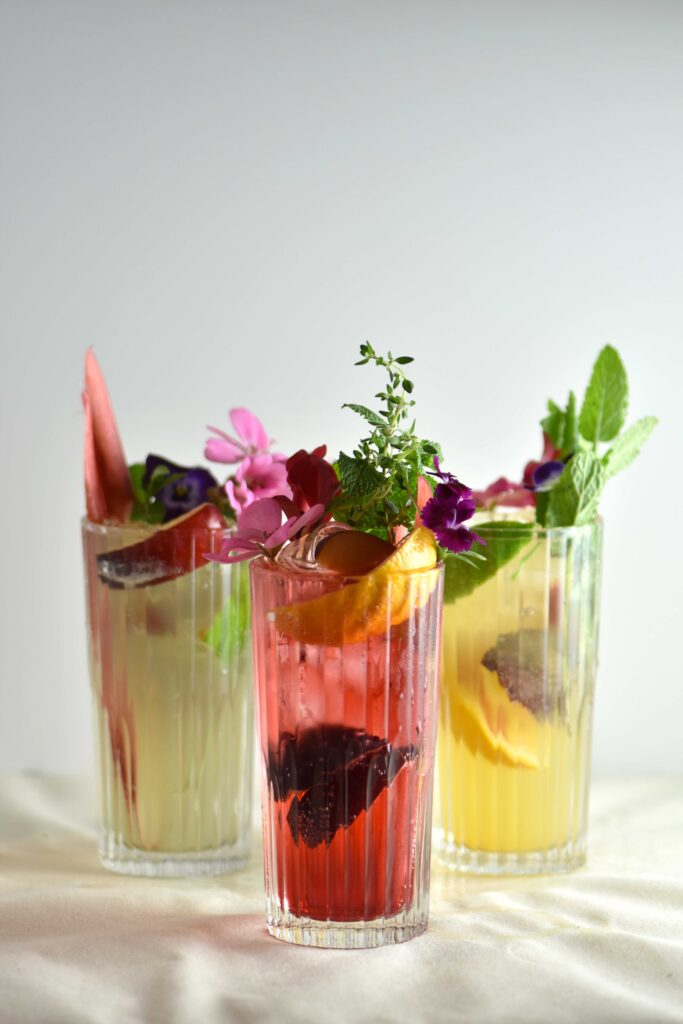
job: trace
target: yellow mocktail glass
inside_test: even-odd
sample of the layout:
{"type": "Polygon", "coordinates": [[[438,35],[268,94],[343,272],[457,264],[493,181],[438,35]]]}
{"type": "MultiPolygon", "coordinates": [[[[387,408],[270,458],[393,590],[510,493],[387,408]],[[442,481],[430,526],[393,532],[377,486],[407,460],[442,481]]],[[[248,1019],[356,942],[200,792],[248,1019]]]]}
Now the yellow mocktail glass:
{"type": "MultiPolygon", "coordinates": [[[[602,528],[599,521],[580,527],[543,530],[527,521],[519,533],[517,551],[493,575],[463,594],[447,583],[443,620],[442,674],[436,814],[436,846],[438,858],[452,868],[468,872],[521,874],[569,870],[585,861],[593,702],[597,654],[600,567],[602,528]]],[[[514,509],[479,516],[490,524],[483,532],[491,552],[499,536],[515,538],[514,520],[523,520],[523,510],[514,509]]]]}

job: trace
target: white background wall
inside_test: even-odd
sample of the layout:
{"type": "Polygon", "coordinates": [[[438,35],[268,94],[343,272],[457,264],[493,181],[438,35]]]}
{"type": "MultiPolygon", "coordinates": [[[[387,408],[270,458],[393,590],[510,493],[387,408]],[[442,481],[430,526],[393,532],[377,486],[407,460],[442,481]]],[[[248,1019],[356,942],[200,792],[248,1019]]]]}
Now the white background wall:
{"type": "Polygon", "coordinates": [[[620,346],[632,379],[632,417],[656,412],[663,420],[642,461],[612,483],[603,506],[607,525],[602,644],[594,762],[598,773],[682,770],[681,594],[683,534],[681,479],[683,272],[683,3],[676,0],[531,2],[290,2],[3,0],[0,27],[1,122],[0,157],[2,396],[0,769],[88,770],[91,758],[78,519],[82,511],[80,386],[83,351],[91,343],[105,368],[130,460],[156,449],[186,462],[200,459],[207,422],[221,423],[229,406],[242,403],[260,413],[284,450],[327,441],[333,450],[352,444],[359,426],[341,402],[368,400],[380,378],[352,366],[361,340],[415,355],[419,428],[443,441],[450,467],[475,486],[502,472],[515,475],[540,446],[537,424],[547,398],[585,385],[595,353],[608,340],[620,346]]]}

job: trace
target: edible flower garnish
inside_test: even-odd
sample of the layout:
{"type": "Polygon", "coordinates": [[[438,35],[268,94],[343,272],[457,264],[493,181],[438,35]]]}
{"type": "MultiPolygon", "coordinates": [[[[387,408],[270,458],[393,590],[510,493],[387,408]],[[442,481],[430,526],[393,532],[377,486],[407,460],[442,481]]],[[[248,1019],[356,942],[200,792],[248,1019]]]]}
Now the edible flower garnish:
{"type": "Polygon", "coordinates": [[[326,461],[327,445],[321,445],[309,453],[302,449],[298,451],[286,461],[286,476],[295,504],[304,511],[316,504],[322,503],[326,508],[340,492],[340,482],[333,467],[326,461]]]}
{"type": "Polygon", "coordinates": [[[326,508],[320,503],[303,512],[277,498],[265,498],[254,501],[239,514],[236,531],[223,542],[220,552],[216,555],[206,555],[208,560],[221,562],[229,564],[249,559],[262,554],[273,558],[285,543],[304,533],[320,520],[326,508]],[[283,524],[283,512],[286,518],[283,524]],[[288,511],[294,513],[288,516],[288,511]]]}
{"type": "Polygon", "coordinates": [[[269,452],[272,443],[261,421],[246,408],[233,408],[229,413],[234,431],[238,436],[234,437],[216,427],[208,427],[217,437],[208,439],[205,446],[205,457],[211,461],[227,464],[238,464],[235,472],[225,485],[225,492],[233,512],[238,513],[256,500],[282,494],[291,497],[291,492],[287,482],[286,455],[269,452]]]}
{"type": "MultiPolygon", "coordinates": [[[[211,472],[202,467],[188,467],[179,465],[161,456],[150,454],[145,461],[144,472],[140,480],[142,492],[154,495],[155,521],[168,522],[211,500],[212,492],[218,492],[218,482],[211,472]]],[[[140,488],[136,488],[136,492],[140,494],[140,488]]]]}
{"type": "Polygon", "coordinates": [[[471,489],[459,482],[455,476],[440,469],[439,459],[435,455],[434,460],[435,473],[429,474],[438,477],[439,481],[431,498],[425,505],[421,514],[422,523],[434,532],[440,546],[453,553],[459,554],[468,551],[475,541],[485,543],[480,536],[463,525],[475,514],[476,504],[471,489]]]}

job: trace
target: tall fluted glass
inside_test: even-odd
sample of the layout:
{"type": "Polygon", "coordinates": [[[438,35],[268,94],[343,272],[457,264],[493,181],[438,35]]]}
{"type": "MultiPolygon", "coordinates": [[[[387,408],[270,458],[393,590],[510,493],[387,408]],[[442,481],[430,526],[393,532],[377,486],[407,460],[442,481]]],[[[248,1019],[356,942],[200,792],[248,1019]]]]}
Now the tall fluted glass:
{"type": "Polygon", "coordinates": [[[223,873],[244,864],[250,853],[252,770],[253,693],[248,578],[246,567],[207,563],[198,552],[218,551],[224,530],[186,530],[175,542],[178,564],[191,558],[198,568],[159,579],[159,563],[152,558],[138,563],[135,545],[154,536],[154,528],[145,525],[105,526],[83,521],[88,617],[89,652],[101,816],[100,852],[103,865],[120,873],[173,876],[223,873]]]}
{"type": "MultiPolygon", "coordinates": [[[[465,872],[525,874],[568,871],[585,861],[594,691],[597,661],[602,524],[596,521],[588,526],[545,530],[529,525],[517,535],[518,551],[490,579],[452,601],[447,585],[443,627],[442,692],[438,749],[438,789],[435,844],[440,861],[465,872]]],[[[497,540],[516,543],[512,512],[499,514],[503,525],[489,527],[485,535],[491,551],[497,540]]]]}
{"type": "Polygon", "coordinates": [[[252,616],[260,754],[267,924],[272,936],[305,945],[346,948],[375,946],[408,940],[426,930],[428,915],[431,816],[438,688],[442,568],[393,573],[370,587],[356,580],[259,559],[252,564],[252,616]]]}

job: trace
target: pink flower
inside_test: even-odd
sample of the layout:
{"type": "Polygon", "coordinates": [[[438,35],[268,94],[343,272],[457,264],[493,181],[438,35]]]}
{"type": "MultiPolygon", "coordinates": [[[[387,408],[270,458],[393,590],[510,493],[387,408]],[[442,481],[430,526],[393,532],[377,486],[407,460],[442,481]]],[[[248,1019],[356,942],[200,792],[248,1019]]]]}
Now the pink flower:
{"type": "Polygon", "coordinates": [[[215,427],[207,427],[218,437],[207,439],[204,456],[211,461],[232,464],[239,463],[235,472],[225,485],[225,491],[232,508],[239,513],[257,500],[280,495],[291,498],[292,492],[287,482],[286,455],[269,451],[272,442],[269,438],[261,421],[245,408],[235,408],[229,414],[237,438],[215,427]]]}
{"type": "MultiPolygon", "coordinates": [[[[205,448],[205,457],[211,461],[226,463],[240,463],[245,457],[268,453],[272,443],[259,419],[246,409],[242,408],[230,409],[229,415],[234,429],[239,439],[235,438],[216,427],[209,426],[208,429],[219,436],[208,439],[205,448]]],[[[284,456],[277,456],[280,460],[284,460],[284,456]]]]}
{"type": "Polygon", "coordinates": [[[512,507],[530,507],[536,505],[533,493],[522,484],[515,483],[504,477],[500,477],[491,484],[483,491],[474,491],[473,496],[478,507],[490,509],[498,505],[512,507]]]}
{"type": "Polygon", "coordinates": [[[283,544],[309,528],[318,521],[325,511],[323,504],[317,504],[304,513],[297,511],[289,516],[292,509],[290,500],[285,499],[281,502],[274,497],[255,500],[238,515],[237,531],[224,542],[219,554],[205,556],[210,560],[229,564],[246,560],[258,555],[265,554],[272,557],[283,544]],[[287,518],[282,523],[283,511],[287,518]]]}
{"type": "Polygon", "coordinates": [[[225,491],[232,508],[239,513],[257,500],[271,498],[277,495],[291,497],[292,493],[287,481],[287,472],[285,462],[279,460],[279,457],[268,454],[261,454],[254,456],[247,456],[238,468],[234,476],[225,483],[225,491]]]}

